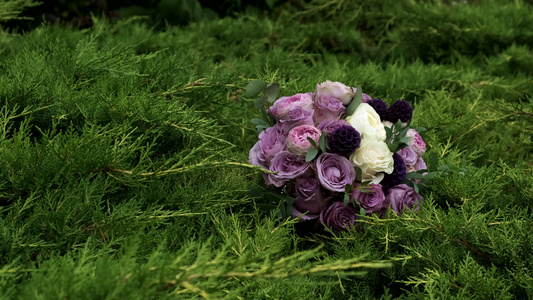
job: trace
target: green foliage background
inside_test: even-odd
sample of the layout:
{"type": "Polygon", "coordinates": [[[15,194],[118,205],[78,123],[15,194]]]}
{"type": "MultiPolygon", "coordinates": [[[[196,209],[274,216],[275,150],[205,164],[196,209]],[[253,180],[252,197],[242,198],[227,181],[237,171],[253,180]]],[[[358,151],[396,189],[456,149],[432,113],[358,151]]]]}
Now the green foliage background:
{"type": "Polygon", "coordinates": [[[533,198],[533,51],[533,8],[529,2],[495,0],[463,2],[374,0],[340,1],[314,0],[300,7],[287,2],[277,16],[262,18],[251,15],[217,19],[156,31],[135,17],[114,23],[96,18],[92,29],[76,30],[46,24],[22,35],[2,33],[0,68],[0,298],[7,299],[220,299],[524,299],[533,297],[533,223],[531,205],[533,198]],[[313,91],[317,83],[327,80],[362,86],[366,93],[391,103],[400,97],[409,100],[415,108],[413,125],[427,127],[428,156],[440,158],[428,167],[447,166],[423,193],[425,201],[418,213],[368,221],[365,232],[349,232],[336,235],[310,235],[299,231],[292,220],[282,220],[257,208],[247,187],[261,184],[260,171],[247,165],[248,151],[258,138],[250,119],[260,116],[242,90],[253,79],[280,82],[282,95],[313,91]]]}

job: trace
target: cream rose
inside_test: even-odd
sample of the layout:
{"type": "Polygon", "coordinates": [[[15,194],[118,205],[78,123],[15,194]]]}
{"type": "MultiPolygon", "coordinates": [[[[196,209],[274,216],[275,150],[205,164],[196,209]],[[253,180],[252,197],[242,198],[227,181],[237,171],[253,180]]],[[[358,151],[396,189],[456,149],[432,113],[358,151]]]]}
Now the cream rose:
{"type": "Polygon", "coordinates": [[[355,95],[355,91],[351,88],[339,82],[333,82],[328,80],[328,81],[322,83],[317,85],[316,93],[318,97],[332,97],[337,99],[341,101],[344,105],[348,105],[355,95]]]}
{"type": "Polygon", "coordinates": [[[360,147],[350,156],[350,160],[353,164],[361,169],[362,173],[362,181],[370,181],[375,184],[380,183],[384,176],[383,172],[389,174],[393,173],[394,167],[393,153],[389,149],[384,141],[368,138],[362,139],[360,147]]]}
{"type": "Polygon", "coordinates": [[[357,108],[354,113],[346,118],[346,121],[360,133],[363,137],[363,139],[369,138],[373,139],[377,139],[381,141],[385,141],[386,137],[386,132],[379,116],[372,106],[366,103],[361,103],[357,108]]]}

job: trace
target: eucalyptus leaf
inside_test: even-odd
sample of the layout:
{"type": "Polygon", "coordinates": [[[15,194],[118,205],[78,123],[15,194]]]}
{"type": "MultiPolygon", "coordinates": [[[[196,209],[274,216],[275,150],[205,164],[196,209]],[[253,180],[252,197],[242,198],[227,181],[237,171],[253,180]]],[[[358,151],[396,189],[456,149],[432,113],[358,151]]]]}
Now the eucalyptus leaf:
{"type": "Polygon", "coordinates": [[[424,178],[424,175],[416,172],[411,172],[407,173],[405,178],[408,179],[414,178],[416,179],[420,179],[424,178]]]}
{"type": "Polygon", "coordinates": [[[349,200],[350,200],[349,194],[345,193],[344,196],[343,200],[344,206],[347,206],[349,204],[349,200]]]}
{"type": "Polygon", "coordinates": [[[255,97],[259,95],[267,86],[267,83],[264,82],[260,80],[254,80],[250,82],[249,82],[246,87],[246,91],[247,95],[251,97],[255,97]]]}
{"type": "Polygon", "coordinates": [[[277,83],[271,83],[265,90],[265,95],[268,99],[268,103],[272,103],[276,100],[280,90],[280,85],[277,83]]]}
{"type": "Polygon", "coordinates": [[[362,101],[362,90],[361,86],[358,86],[354,97],[347,107],[345,112],[347,117],[353,114],[362,101]]]}
{"type": "Polygon", "coordinates": [[[311,148],[307,153],[305,158],[306,162],[309,162],[313,160],[318,154],[318,149],[316,148],[311,148]]]}
{"type": "Polygon", "coordinates": [[[256,99],[254,103],[254,107],[259,110],[263,108],[268,99],[266,96],[263,96],[263,97],[256,99]]]}

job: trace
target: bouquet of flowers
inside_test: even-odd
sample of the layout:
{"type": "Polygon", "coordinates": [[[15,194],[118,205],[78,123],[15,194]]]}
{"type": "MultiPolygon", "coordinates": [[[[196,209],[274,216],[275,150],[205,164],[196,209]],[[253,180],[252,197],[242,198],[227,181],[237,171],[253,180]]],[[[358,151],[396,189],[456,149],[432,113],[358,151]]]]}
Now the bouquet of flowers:
{"type": "Polygon", "coordinates": [[[280,86],[275,83],[268,85],[264,82],[254,81],[247,86],[247,93],[252,96],[264,91],[265,96],[256,101],[256,107],[262,110],[264,119],[252,119],[259,132],[259,140],[249,151],[249,163],[269,171],[262,174],[266,186],[285,196],[285,211],[294,217],[299,217],[302,221],[315,219],[328,228],[337,232],[357,226],[357,219],[370,214],[384,215],[390,207],[398,216],[406,209],[417,211],[423,200],[418,185],[427,172],[423,157],[427,146],[419,134],[424,128],[411,129],[410,122],[414,111],[406,100],[397,100],[389,106],[383,101],[362,93],[361,87],[353,88],[338,82],[327,81],[317,85],[316,91],[275,99],[280,86]],[[264,109],[268,102],[272,105],[264,109]]]}

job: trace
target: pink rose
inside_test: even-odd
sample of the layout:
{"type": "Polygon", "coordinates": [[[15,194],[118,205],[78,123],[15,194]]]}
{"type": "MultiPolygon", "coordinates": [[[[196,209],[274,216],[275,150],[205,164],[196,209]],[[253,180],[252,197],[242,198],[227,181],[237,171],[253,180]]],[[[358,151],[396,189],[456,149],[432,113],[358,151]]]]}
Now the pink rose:
{"type": "Polygon", "coordinates": [[[424,154],[426,150],[426,145],[422,138],[419,134],[415,129],[409,129],[406,135],[407,137],[411,137],[410,142],[409,140],[408,144],[419,156],[425,155],[424,154]]]}
{"type": "Polygon", "coordinates": [[[288,117],[289,111],[295,107],[299,107],[304,110],[311,111],[313,110],[313,103],[312,94],[307,93],[305,94],[298,94],[288,97],[283,97],[278,99],[274,103],[269,109],[270,114],[278,120],[287,119],[288,117]]]}
{"type": "Polygon", "coordinates": [[[288,134],[286,139],[287,149],[291,152],[298,155],[303,155],[307,153],[313,146],[307,138],[309,137],[314,140],[317,145],[321,134],[320,130],[313,126],[307,125],[300,125],[290,130],[288,134]]]}

